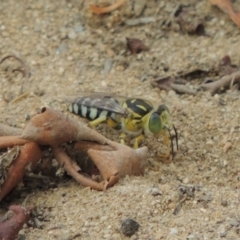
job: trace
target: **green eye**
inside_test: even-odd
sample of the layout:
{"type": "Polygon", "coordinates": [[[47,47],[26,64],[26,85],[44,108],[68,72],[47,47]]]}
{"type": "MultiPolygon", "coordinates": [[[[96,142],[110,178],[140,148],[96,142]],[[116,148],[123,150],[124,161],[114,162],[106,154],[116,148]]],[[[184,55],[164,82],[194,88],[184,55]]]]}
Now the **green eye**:
{"type": "Polygon", "coordinates": [[[162,125],[160,116],[155,112],[153,113],[152,114],[149,120],[149,129],[152,133],[156,134],[157,133],[162,129],[162,125]]]}

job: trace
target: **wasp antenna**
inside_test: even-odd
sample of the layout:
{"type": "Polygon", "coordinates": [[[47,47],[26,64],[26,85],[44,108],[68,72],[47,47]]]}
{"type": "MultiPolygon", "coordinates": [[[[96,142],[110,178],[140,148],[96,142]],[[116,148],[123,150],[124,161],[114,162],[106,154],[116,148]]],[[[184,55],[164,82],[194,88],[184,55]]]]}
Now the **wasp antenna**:
{"type": "Polygon", "coordinates": [[[174,157],[174,152],[173,141],[171,133],[169,128],[167,128],[170,138],[171,144],[171,148],[172,160],[174,157]]]}
{"type": "Polygon", "coordinates": [[[173,124],[173,128],[175,132],[176,141],[177,151],[179,149],[178,144],[178,133],[176,128],[173,124]]]}

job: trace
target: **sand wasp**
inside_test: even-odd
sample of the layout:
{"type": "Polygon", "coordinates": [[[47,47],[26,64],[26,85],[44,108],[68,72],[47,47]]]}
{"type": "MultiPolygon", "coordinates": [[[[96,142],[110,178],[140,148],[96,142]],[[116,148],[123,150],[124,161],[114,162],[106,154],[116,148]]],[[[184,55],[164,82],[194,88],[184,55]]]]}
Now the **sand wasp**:
{"type": "Polygon", "coordinates": [[[69,111],[82,117],[90,120],[89,126],[96,126],[101,123],[106,123],[111,127],[117,129],[122,129],[122,134],[120,135],[121,143],[123,143],[127,133],[135,137],[134,148],[138,148],[139,142],[146,136],[154,136],[156,137],[163,136],[164,142],[168,149],[165,157],[170,155],[171,151],[173,152],[173,144],[172,137],[170,133],[171,128],[175,130],[176,144],[178,150],[178,137],[176,128],[171,121],[169,109],[163,104],[162,104],[155,108],[150,101],[139,98],[129,98],[110,96],[108,94],[100,93],[94,93],[77,98],[69,104],[69,111]],[[171,142],[171,150],[170,148],[170,140],[171,142]]]}

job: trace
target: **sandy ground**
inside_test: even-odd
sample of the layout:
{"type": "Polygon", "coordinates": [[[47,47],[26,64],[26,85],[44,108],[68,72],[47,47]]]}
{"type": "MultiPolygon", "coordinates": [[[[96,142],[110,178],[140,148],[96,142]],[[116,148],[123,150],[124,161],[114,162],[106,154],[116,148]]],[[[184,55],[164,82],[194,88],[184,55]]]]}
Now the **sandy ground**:
{"type": "MultiPolygon", "coordinates": [[[[37,205],[34,227],[25,226],[21,232],[21,239],[59,239],[63,240],[78,239],[106,239],[110,240],[127,239],[119,230],[122,220],[126,218],[135,219],[140,225],[140,229],[130,238],[147,240],[170,239],[239,239],[240,223],[239,205],[240,201],[239,184],[240,155],[239,150],[240,104],[239,91],[234,89],[212,96],[207,92],[200,92],[193,96],[185,94],[179,95],[173,91],[165,92],[151,86],[151,80],[161,76],[174,75],[194,69],[202,69],[207,71],[218,64],[220,59],[226,55],[230,56],[233,64],[240,66],[239,55],[239,30],[229,17],[206,1],[181,1],[193,6],[191,17],[203,19],[206,32],[205,36],[190,35],[180,30],[177,24],[166,25],[178,3],[176,0],[150,1],[129,1],[117,11],[100,17],[92,14],[89,9],[89,4],[94,1],[71,0],[65,1],[28,1],[0,0],[0,55],[15,54],[25,61],[31,71],[31,80],[24,85],[24,91],[31,91],[30,95],[13,104],[7,103],[0,94],[0,122],[20,127],[24,127],[28,118],[43,106],[50,106],[65,112],[66,108],[62,100],[67,96],[78,96],[83,91],[100,91],[128,96],[143,96],[157,103],[164,102],[171,110],[173,121],[179,132],[179,151],[175,159],[167,163],[157,156],[163,145],[156,139],[147,139],[142,143],[149,148],[147,168],[144,177],[127,177],[105,192],[98,192],[79,186],[73,179],[65,178],[53,186],[29,189],[30,191],[6,198],[0,205],[0,214],[4,213],[10,204],[21,203],[27,198],[27,203],[37,205]],[[151,50],[132,56],[126,48],[126,37],[134,37],[142,40],[151,50]],[[156,17],[155,22],[133,26],[126,25],[126,20],[140,17],[156,17]],[[227,153],[223,153],[223,147],[229,140],[232,146],[227,153]],[[181,195],[184,199],[180,203],[181,195]]],[[[8,79],[2,75],[3,84],[1,90],[9,101],[18,96],[22,79],[21,74],[15,74],[14,78],[8,79]]],[[[101,126],[99,131],[114,140],[118,140],[118,132],[101,126]]],[[[206,80],[199,77],[190,84],[198,84],[206,80]]]]}

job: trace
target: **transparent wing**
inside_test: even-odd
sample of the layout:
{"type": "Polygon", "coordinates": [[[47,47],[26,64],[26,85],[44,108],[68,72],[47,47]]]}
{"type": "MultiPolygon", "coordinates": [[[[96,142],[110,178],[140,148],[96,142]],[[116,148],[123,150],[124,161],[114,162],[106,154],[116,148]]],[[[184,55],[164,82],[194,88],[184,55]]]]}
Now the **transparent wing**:
{"type": "Polygon", "coordinates": [[[70,102],[74,103],[88,107],[93,107],[102,110],[110,111],[117,114],[127,117],[129,113],[127,109],[123,108],[121,104],[126,98],[121,96],[115,96],[107,93],[99,92],[87,92],[83,93],[80,93],[78,98],[76,98],[72,101],[70,102]]]}

